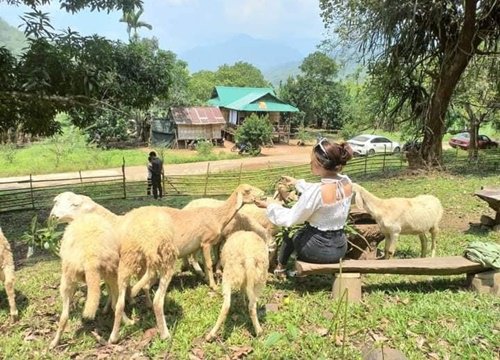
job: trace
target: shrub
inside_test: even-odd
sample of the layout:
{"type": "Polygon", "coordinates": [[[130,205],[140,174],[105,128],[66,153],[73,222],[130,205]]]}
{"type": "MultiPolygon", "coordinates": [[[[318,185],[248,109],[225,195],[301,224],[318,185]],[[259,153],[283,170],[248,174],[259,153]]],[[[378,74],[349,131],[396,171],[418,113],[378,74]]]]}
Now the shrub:
{"type": "Polygon", "coordinates": [[[63,231],[57,231],[58,224],[56,219],[52,217],[49,217],[46,223],[46,227],[42,227],[42,225],[38,223],[38,219],[36,215],[32,219],[30,229],[23,234],[21,238],[30,248],[37,247],[42,248],[51,252],[56,255],[59,255],[60,243],[63,231]]]}
{"type": "Polygon", "coordinates": [[[260,117],[255,114],[253,114],[246,118],[242,125],[239,126],[236,132],[235,136],[237,142],[242,143],[250,144],[253,149],[257,149],[261,146],[272,141],[272,136],[273,128],[267,115],[260,117]]]}
{"type": "Polygon", "coordinates": [[[15,155],[16,157],[16,152],[17,148],[15,144],[11,143],[6,143],[8,144],[0,145],[0,151],[7,162],[7,163],[12,164],[14,163],[15,155]]]}
{"type": "Polygon", "coordinates": [[[212,153],[214,146],[212,142],[208,140],[202,139],[204,140],[198,140],[196,144],[196,150],[199,155],[203,157],[207,157],[208,156],[212,153]]]}

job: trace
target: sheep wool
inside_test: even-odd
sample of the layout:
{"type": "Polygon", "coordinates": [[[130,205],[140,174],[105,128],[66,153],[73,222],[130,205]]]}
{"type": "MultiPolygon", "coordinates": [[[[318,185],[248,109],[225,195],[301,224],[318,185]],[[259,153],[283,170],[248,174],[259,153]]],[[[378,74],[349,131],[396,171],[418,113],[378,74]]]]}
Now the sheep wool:
{"type": "Polygon", "coordinates": [[[256,305],[259,297],[266,283],[267,277],[267,271],[269,262],[268,249],[264,239],[263,239],[253,232],[247,231],[239,231],[232,234],[226,241],[221,253],[221,260],[223,268],[222,286],[224,301],[217,322],[205,339],[209,341],[215,337],[218,330],[227,317],[231,302],[231,292],[244,289],[248,298],[248,310],[257,336],[262,332],[257,316],[257,309],[256,305]]]}
{"type": "Polygon", "coordinates": [[[11,320],[13,321],[17,320],[18,312],[15,301],[15,294],[14,290],[15,280],[15,273],[13,257],[10,245],[0,227],[0,281],[4,283],[6,294],[7,294],[10,311],[11,320]]]}

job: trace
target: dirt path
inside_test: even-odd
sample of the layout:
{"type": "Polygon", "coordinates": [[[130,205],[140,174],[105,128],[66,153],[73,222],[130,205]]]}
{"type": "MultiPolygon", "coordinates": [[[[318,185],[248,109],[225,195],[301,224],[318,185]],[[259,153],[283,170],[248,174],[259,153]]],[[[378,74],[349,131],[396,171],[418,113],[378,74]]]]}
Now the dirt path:
{"type": "MultiPolygon", "coordinates": [[[[242,156],[241,158],[229,160],[209,161],[181,164],[165,164],[165,175],[186,175],[203,174],[207,172],[207,168],[212,173],[239,169],[248,170],[263,168],[271,166],[286,166],[307,164],[310,158],[311,146],[303,146],[278,144],[272,147],[264,147],[260,156],[256,157],[250,157],[242,156]]],[[[35,187],[39,187],[73,182],[80,183],[80,172],[68,172],[32,176],[32,179],[35,183],[35,187]],[[75,179],[68,181],[61,181],[69,178],[75,179]]],[[[125,168],[126,179],[129,181],[140,181],[145,180],[147,173],[146,168],[147,154],[151,149],[145,148],[145,164],[138,166],[129,166],[125,168]]],[[[27,180],[27,175],[18,177],[0,178],[0,189],[11,189],[27,187],[31,186],[27,180]]],[[[81,174],[82,178],[90,177],[113,176],[121,176],[122,172],[121,167],[105,169],[82,171],[81,174]]],[[[214,152],[231,152],[232,143],[226,141],[223,148],[216,147],[214,152]]],[[[192,153],[192,150],[179,149],[174,151],[192,153]]]]}

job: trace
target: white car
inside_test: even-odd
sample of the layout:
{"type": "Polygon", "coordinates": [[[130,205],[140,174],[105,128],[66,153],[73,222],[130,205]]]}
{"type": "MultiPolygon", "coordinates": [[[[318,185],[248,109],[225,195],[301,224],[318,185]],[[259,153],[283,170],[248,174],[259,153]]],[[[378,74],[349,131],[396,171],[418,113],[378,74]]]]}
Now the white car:
{"type": "Polygon", "coordinates": [[[401,145],[397,142],[392,141],[387,138],[383,136],[376,135],[362,134],[364,135],[359,135],[347,141],[350,145],[353,150],[355,155],[372,155],[376,153],[399,153],[401,150],[401,145]]]}

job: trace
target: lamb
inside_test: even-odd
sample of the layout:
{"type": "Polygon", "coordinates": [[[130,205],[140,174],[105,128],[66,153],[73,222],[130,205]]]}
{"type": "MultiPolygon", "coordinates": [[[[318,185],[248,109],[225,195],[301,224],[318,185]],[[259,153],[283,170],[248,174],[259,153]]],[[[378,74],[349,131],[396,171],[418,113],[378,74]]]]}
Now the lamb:
{"type": "Polygon", "coordinates": [[[421,257],[425,257],[427,253],[427,241],[426,232],[430,232],[432,241],[431,256],[434,257],[436,252],[436,238],[439,231],[439,223],[442,217],[443,209],[440,201],[435,196],[429,195],[420,195],[413,198],[397,198],[381,199],[372,194],[358,184],[353,183],[353,193],[355,193],[355,202],[358,207],[367,211],[376,221],[385,237],[385,258],[388,259],[394,254],[396,243],[400,234],[418,234],[421,242],[421,257]]]}
{"type": "MultiPolygon", "coordinates": [[[[174,225],[174,241],[179,253],[179,257],[184,257],[193,253],[201,248],[203,253],[205,273],[206,279],[209,285],[213,290],[217,289],[214,278],[213,273],[211,253],[211,247],[217,244],[221,241],[223,230],[234,217],[244,204],[249,204],[254,202],[256,198],[262,195],[262,191],[259,189],[247,184],[243,184],[236,188],[226,201],[217,207],[208,207],[181,209],[162,207],[162,211],[170,216],[174,225]]],[[[134,297],[140,289],[148,286],[153,278],[154,274],[148,273],[132,287],[131,296],[134,297]]]]}
{"type": "Polygon", "coordinates": [[[231,302],[231,294],[233,290],[239,290],[244,289],[248,298],[248,309],[257,337],[262,331],[257,316],[257,302],[266,282],[268,265],[269,261],[267,245],[263,239],[253,232],[247,231],[239,231],[234,233],[226,240],[221,253],[221,260],[223,268],[222,286],[224,299],[220,314],[215,325],[205,338],[208,341],[212,340],[215,336],[220,327],[227,317],[231,302]]]}
{"type": "MultiPolygon", "coordinates": [[[[60,291],[63,307],[56,334],[50,345],[51,348],[57,346],[68,320],[70,307],[78,281],[85,282],[87,286],[87,296],[82,316],[88,319],[94,319],[98,307],[100,296],[100,282],[102,277],[108,287],[113,309],[116,302],[118,293],[117,280],[117,272],[119,260],[119,240],[114,229],[113,223],[104,219],[100,215],[92,213],[90,214],[82,214],[75,218],[66,228],[61,242],[60,255],[62,263],[62,269],[60,291]]],[[[129,318],[123,317],[124,322],[130,322],[129,318]]]]}
{"type": "Polygon", "coordinates": [[[16,307],[15,298],[14,286],[15,282],[15,274],[13,257],[10,245],[0,227],[0,281],[4,282],[5,289],[8,299],[10,310],[10,317],[13,322],[17,320],[18,315],[18,311],[16,307]]]}
{"type": "Polygon", "coordinates": [[[119,223],[117,231],[120,241],[118,273],[118,297],[115,308],[115,317],[112,332],[109,339],[109,343],[116,343],[118,339],[120,320],[124,314],[125,298],[131,277],[137,274],[141,269],[146,270],[143,278],[148,279],[158,275],[160,282],[153,301],[153,307],[160,337],[164,339],[170,336],[166,323],[163,309],[165,294],[174,272],[175,264],[178,253],[173,241],[174,237],[174,228],[171,216],[160,207],[148,206],[135,209],[127,213],[119,223]]]}

